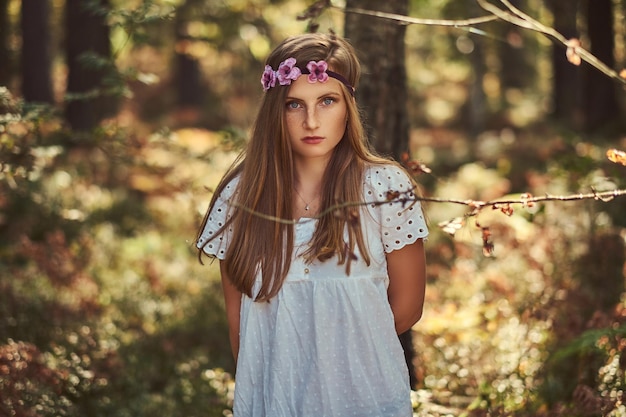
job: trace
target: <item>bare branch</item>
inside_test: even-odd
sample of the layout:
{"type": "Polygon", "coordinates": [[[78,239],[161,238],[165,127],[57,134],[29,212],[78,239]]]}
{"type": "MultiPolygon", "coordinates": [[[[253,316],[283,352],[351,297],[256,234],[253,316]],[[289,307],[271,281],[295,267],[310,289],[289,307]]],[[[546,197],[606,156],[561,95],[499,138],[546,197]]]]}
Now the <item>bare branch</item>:
{"type": "Polygon", "coordinates": [[[351,13],[372,16],[395,21],[401,24],[414,24],[438,26],[457,27],[464,27],[493,21],[499,18],[496,16],[485,16],[461,20],[450,20],[432,19],[414,18],[402,15],[378,11],[374,11],[358,8],[341,8],[333,6],[335,8],[343,11],[346,13],[351,13]]]}
{"type": "Polygon", "coordinates": [[[524,207],[531,207],[537,203],[556,201],[565,202],[570,201],[593,200],[604,202],[609,202],[617,197],[626,195],[626,189],[618,189],[609,191],[598,192],[594,190],[588,193],[583,193],[561,196],[547,195],[534,197],[528,194],[522,194],[518,199],[500,199],[485,201],[468,199],[464,200],[432,197],[412,196],[410,192],[399,192],[391,190],[387,194],[396,196],[385,200],[380,200],[360,202],[347,202],[334,204],[317,215],[303,220],[295,220],[283,219],[261,213],[233,202],[233,206],[261,218],[283,224],[296,224],[316,220],[343,208],[372,205],[382,205],[397,202],[409,207],[419,201],[424,202],[456,204],[467,206],[470,210],[466,216],[475,216],[482,210],[489,207],[501,210],[509,214],[511,205],[520,205],[524,207]]]}
{"type": "Polygon", "coordinates": [[[429,202],[456,204],[459,205],[465,205],[473,209],[481,209],[487,207],[494,207],[517,204],[528,206],[536,203],[554,201],[563,201],[596,200],[606,202],[612,201],[616,197],[626,195],[626,190],[616,189],[616,190],[600,192],[593,191],[589,193],[582,193],[564,196],[547,195],[538,197],[530,197],[515,199],[500,199],[487,201],[469,200],[445,199],[426,197],[419,197],[417,200],[429,202]]]}

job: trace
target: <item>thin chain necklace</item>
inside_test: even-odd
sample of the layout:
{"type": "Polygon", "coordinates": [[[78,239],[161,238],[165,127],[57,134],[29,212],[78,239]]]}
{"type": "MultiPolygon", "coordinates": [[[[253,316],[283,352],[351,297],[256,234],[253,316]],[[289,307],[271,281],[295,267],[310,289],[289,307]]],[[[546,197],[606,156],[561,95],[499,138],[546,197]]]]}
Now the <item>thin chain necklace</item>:
{"type": "Polygon", "coordinates": [[[294,187],[294,189],[297,194],[300,198],[305,204],[305,211],[309,211],[310,209],[310,203],[311,203],[317,199],[319,197],[315,197],[309,202],[307,202],[298,191],[297,188],[294,187]]]}

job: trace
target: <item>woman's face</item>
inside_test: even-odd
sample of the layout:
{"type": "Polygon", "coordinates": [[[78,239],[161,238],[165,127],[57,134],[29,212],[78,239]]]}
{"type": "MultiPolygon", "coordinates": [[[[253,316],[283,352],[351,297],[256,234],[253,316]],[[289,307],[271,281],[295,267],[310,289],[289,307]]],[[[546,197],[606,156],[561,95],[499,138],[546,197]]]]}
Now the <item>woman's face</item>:
{"type": "Polygon", "coordinates": [[[330,77],[326,83],[309,83],[306,76],[300,76],[296,81],[292,82],[285,101],[285,120],[287,128],[288,137],[291,143],[295,160],[312,159],[318,158],[327,162],[335,148],[342,138],[346,130],[347,108],[341,84],[338,80],[330,77]]]}

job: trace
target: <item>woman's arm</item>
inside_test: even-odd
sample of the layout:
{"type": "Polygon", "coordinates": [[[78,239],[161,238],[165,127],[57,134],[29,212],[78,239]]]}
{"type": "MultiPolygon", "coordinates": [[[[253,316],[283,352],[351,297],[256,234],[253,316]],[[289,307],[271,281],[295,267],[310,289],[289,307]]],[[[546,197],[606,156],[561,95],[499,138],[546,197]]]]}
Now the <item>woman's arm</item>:
{"type": "Polygon", "coordinates": [[[425,292],[425,269],[426,263],[423,243],[423,239],[418,239],[415,243],[407,245],[400,249],[392,251],[386,255],[389,280],[388,297],[395,320],[396,333],[400,334],[410,329],[422,316],[425,292]]]}
{"type": "Polygon", "coordinates": [[[231,282],[225,271],[224,262],[220,261],[221,278],[225,302],[226,312],[229,329],[229,336],[233,355],[236,363],[238,358],[239,347],[240,317],[240,311],[242,294],[231,282]]]}

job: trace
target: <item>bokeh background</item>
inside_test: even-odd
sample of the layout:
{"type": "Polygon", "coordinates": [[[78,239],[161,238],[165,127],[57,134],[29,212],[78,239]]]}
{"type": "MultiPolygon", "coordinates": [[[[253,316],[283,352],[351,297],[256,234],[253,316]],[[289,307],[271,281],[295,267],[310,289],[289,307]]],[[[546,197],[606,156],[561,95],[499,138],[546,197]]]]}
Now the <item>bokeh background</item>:
{"type": "MultiPolygon", "coordinates": [[[[554,38],[500,19],[467,26],[441,23],[491,15],[478,2],[445,0],[315,2],[299,0],[0,0],[0,416],[160,417],[229,416],[235,379],[216,263],[199,264],[194,245],[195,236],[213,189],[244,143],[262,93],[259,79],[266,54],[284,37],[314,29],[361,38],[363,23],[374,29],[371,45],[359,43],[359,53],[366,64],[363,87],[356,94],[366,116],[371,108],[402,108],[406,113],[406,137],[383,136],[374,117],[367,118],[378,148],[394,140],[393,156],[408,155],[425,197],[443,200],[424,203],[432,230],[428,242],[428,288],[424,317],[412,330],[415,416],[626,416],[624,401],[626,329],[625,268],[626,206],[624,198],[567,200],[563,197],[626,188],[626,158],[608,161],[606,150],[626,151],[626,83],[576,59],[554,38]],[[366,97],[367,83],[391,65],[399,65],[404,97],[366,97]],[[376,44],[390,27],[402,30],[403,59],[377,51],[376,44]],[[359,15],[344,8],[378,10],[437,22],[406,23],[359,15]],[[520,202],[472,212],[471,201],[516,200],[520,202]],[[528,196],[554,196],[553,200],[531,205],[522,204],[528,196]]],[[[490,1],[504,11],[508,3],[581,45],[618,74],[626,65],[625,0],[490,1]]],[[[391,115],[380,109],[380,120],[391,115]]]]}

